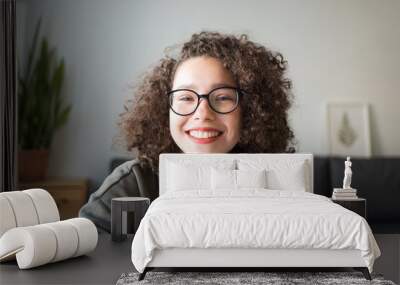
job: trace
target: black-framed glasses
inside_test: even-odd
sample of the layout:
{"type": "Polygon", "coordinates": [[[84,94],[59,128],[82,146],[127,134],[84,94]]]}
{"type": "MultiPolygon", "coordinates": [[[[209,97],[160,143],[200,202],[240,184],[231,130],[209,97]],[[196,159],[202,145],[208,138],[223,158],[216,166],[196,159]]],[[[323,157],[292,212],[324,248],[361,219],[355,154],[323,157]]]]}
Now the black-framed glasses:
{"type": "Polygon", "coordinates": [[[173,90],[167,93],[169,97],[169,106],[173,112],[178,115],[185,116],[193,114],[197,109],[200,104],[200,99],[205,98],[208,102],[211,109],[217,113],[222,114],[227,114],[234,111],[237,107],[239,103],[240,98],[244,92],[241,89],[233,87],[219,87],[212,90],[207,94],[200,94],[190,89],[179,89],[173,90]]]}

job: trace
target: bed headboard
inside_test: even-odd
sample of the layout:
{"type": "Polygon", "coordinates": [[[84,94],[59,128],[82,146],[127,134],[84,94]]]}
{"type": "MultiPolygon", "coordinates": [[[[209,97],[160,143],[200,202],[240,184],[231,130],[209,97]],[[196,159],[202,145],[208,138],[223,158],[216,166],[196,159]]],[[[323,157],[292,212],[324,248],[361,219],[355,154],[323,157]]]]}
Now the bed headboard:
{"type": "Polygon", "coordinates": [[[238,166],[247,162],[264,163],[273,165],[276,163],[285,164],[297,163],[304,162],[305,177],[306,187],[306,191],[313,193],[313,154],[307,154],[298,153],[292,154],[273,154],[265,153],[257,154],[253,153],[249,154],[248,153],[232,154],[176,154],[167,153],[163,154],[160,154],[159,161],[159,195],[165,194],[168,176],[167,173],[167,166],[170,162],[181,163],[195,163],[204,164],[204,163],[212,165],[222,160],[233,160],[235,163],[235,169],[238,169],[238,166]]]}

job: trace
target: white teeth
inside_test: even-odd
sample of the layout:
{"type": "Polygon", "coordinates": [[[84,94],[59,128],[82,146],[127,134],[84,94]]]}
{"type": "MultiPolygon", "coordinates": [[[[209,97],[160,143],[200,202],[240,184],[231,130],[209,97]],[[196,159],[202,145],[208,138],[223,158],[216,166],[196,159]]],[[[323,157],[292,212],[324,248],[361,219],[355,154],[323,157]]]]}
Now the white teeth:
{"type": "Polygon", "coordinates": [[[220,133],[216,131],[206,131],[208,132],[198,131],[193,130],[189,132],[190,135],[197,138],[206,138],[215,137],[219,135],[220,133]]]}

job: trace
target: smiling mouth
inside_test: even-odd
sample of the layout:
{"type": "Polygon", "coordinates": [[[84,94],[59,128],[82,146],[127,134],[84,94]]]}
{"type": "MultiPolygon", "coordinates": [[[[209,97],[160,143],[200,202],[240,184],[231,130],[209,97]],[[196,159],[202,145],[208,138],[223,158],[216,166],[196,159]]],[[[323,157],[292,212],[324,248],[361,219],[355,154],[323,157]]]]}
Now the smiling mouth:
{"type": "Polygon", "coordinates": [[[194,130],[190,130],[185,132],[194,142],[202,144],[211,143],[217,140],[223,133],[224,132],[218,131],[204,131],[194,130]]]}

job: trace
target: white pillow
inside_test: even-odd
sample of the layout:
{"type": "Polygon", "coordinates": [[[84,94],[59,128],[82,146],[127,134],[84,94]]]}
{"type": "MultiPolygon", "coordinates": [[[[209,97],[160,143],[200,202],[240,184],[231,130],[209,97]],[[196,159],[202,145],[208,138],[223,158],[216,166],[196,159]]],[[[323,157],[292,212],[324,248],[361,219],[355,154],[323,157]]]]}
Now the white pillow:
{"type": "Polygon", "coordinates": [[[266,188],[274,190],[306,191],[308,189],[307,172],[306,161],[302,160],[272,160],[266,161],[254,159],[239,159],[238,162],[238,168],[241,170],[255,170],[266,169],[266,176],[267,186],[266,188]]]}
{"type": "Polygon", "coordinates": [[[237,186],[236,179],[236,170],[230,170],[218,169],[212,168],[211,175],[211,189],[214,190],[222,189],[229,190],[236,190],[237,186]]]}
{"type": "Polygon", "coordinates": [[[267,172],[264,168],[260,170],[237,170],[235,171],[237,176],[237,187],[240,188],[267,188],[267,172]]]}
{"type": "Polygon", "coordinates": [[[302,164],[298,164],[294,165],[294,167],[283,170],[275,169],[271,170],[267,172],[268,187],[269,189],[278,190],[306,191],[306,184],[304,167],[304,163],[302,164]]]}
{"type": "Polygon", "coordinates": [[[211,174],[212,179],[211,182],[212,183],[211,188],[214,190],[218,190],[222,189],[227,190],[238,190],[242,188],[266,188],[267,185],[266,180],[266,172],[264,169],[260,170],[222,170],[213,168],[211,174]]]}
{"type": "Polygon", "coordinates": [[[220,161],[210,162],[205,161],[201,163],[191,163],[188,161],[180,161],[174,162],[170,161],[167,165],[167,191],[174,191],[197,190],[211,190],[211,169],[234,169],[235,165],[235,160],[220,160],[220,161]]]}

